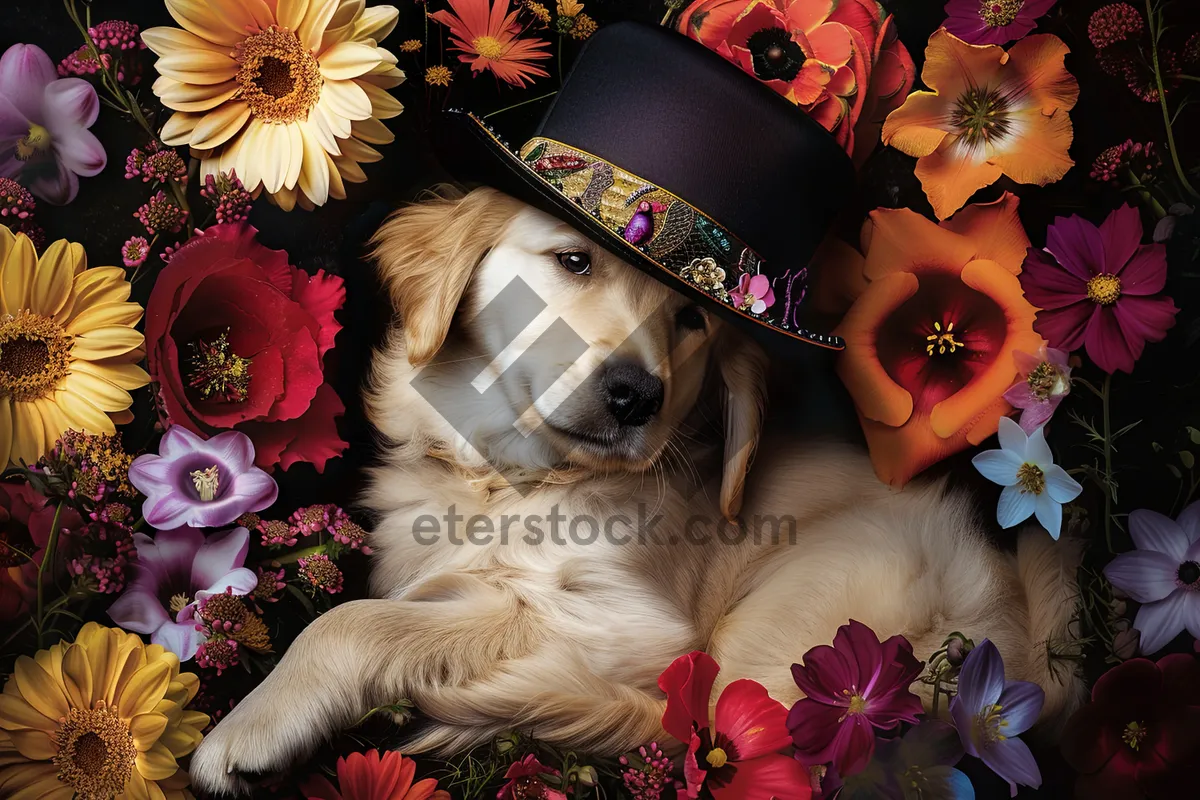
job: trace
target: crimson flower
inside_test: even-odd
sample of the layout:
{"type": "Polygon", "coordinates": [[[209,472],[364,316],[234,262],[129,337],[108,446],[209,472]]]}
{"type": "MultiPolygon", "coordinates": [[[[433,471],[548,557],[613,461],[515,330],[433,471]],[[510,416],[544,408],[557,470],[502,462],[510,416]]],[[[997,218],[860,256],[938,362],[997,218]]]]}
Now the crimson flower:
{"type": "Polygon", "coordinates": [[[949,0],[944,7],[948,17],[943,24],[948,31],[964,41],[975,45],[1004,44],[1024,37],[1036,27],[1036,20],[1052,8],[1057,0],[949,0]]]}
{"type": "Polygon", "coordinates": [[[783,705],[769,696],[762,684],[744,679],[731,682],[720,694],[710,726],[709,703],[719,666],[711,657],[699,650],[678,658],[659,676],[658,686],[667,696],[667,705],[662,720],[663,727],[672,736],[688,745],[684,766],[688,798],[698,798],[703,787],[717,800],[807,800],[811,798],[810,777],[804,766],[794,759],[778,752],[790,743],[786,724],[787,712],[783,705]]]}
{"type": "Polygon", "coordinates": [[[319,472],[347,447],[336,431],[335,419],[345,411],[342,402],[324,377],[322,361],[340,328],[333,315],[345,302],[343,279],[319,271],[313,276],[290,264],[286,252],[269,249],[258,243],[255,229],[245,223],[215,225],[194,237],[173,254],[156,281],[147,306],[146,325],[149,371],[157,386],[162,409],[169,422],[207,437],[230,428],[246,434],[253,443],[255,466],[266,469],[311,461],[319,472]]]}
{"type": "Polygon", "coordinates": [[[792,664],[794,681],[806,695],[793,706],[787,717],[787,725],[796,748],[796,755],[807,763],[832,763],[839,775],[848,776],[863,770],[871,760],[875,747],[875,729],[893,730],[902,722],[915,723],[922,712],[921,700],[908,689],[924,667],[913,655],[911,644],[902,636],[896,635],[881,643],[875,633],[863,623],[852,620],[839,628],[832,646],[822,645],[813,648],[804,655],[802,664],[792,664]]]}
{"type": "Polygon", "coordinates": [[[1076,783],[1076,796],[1097,800],[1140,800],[1147,797],[1168,800],[1196,795],[1196,765],[1200,763],[1200,659],[1190,654],[1172,654],[1155,662],[1142,658],[1129,660],[1102,675],[1093,686],[1091,701],[1072,716],[1062,735],[1062,754],[1070,766],[1080,773],[1076,783]]]}
{"type": "Polygon", "coordinates": [[[1077,215],[1058,219],[1048,228],[1046,250],[1029,249],[1019,280],[1028,301],[1039,308],[1033,328],[1054,347],[1068,352],[1084,346],[1089,357],[1105,372],[1131,372],[1147,341],[1159,342],[1174,324],[1177,310],[1170,298],[1160,295],[1165,285],[1167,269],[1165,246],[1158,244],[1140,245],[1143,229],[1138,211],[1127,204],[1112,212],[1099,228],[1077,215]]]}
{"type": "Polygon", "coordinates": [[[498,800],[566,800],[565,794],[548,786],[542,776],[556,778],[561,775],[560,771],[541,763],[535,754],[529,753],[522,759],[511,764],[505,774],[506,783],[497,794],[498,800]]]}
{"type": "Polygon", "coordinates": [[[375,749],[362,753],[355,753],[339,758],[336,765],[339,788],[322,775],[314,774],[301,785],[301,795],[308,800],[451,800],[447,791],[437,789],[437,781],[429,778],[413,783],[416,767],[415,762],[396,751],[389,751],[382,755],[375,749]]]}

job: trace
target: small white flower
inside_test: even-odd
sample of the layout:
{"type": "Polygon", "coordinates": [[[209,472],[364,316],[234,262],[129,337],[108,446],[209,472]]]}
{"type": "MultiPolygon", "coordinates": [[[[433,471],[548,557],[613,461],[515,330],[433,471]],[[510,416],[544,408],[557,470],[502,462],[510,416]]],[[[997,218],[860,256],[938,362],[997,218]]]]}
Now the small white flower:
{"type": "Polygon", "coordinates": [[[1001,449],[986,451],[975,456],[972,463],[985,478],[1004,487],[997,508],[997,522],[1004,528],[1010,528],[1034,515],[1055,540],[1061,533],[1062,505],[1075,499],[1082,491],[1081,485],[1055,464],[1041,426],[1027,436],[1016,422],[1004,416],[999,422],[998,436],[1001,449]]]}

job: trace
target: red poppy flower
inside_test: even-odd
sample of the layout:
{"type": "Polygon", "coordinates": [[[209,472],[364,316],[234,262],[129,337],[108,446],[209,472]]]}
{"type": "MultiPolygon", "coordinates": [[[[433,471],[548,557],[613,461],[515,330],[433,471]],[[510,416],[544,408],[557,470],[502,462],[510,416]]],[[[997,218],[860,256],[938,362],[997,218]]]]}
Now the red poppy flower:
{"type": "Polygon", "coordinates": [[[695,0],[680,15],[679,30],[741,67],[805,111],[829,130],[858,164],[865,160],[878,142],[883,121],[890,112],[902,104],[916,77],[912,59],[898,38],[890,16],[886,16],[874,0],[695,0]]]}
{"type": "Polygon", "coordinates": [[[1145,797],[1164,800],[1196,796],[1196,768],[1200,763],[1200,659],[1190,653],[1165,656],[1156,663],[1140,658],[1124,662],[1101,676],[1093,686],[1091,702],[1074,714],[1062,735],[1062,753],[1067,763],[1080,773],[1076,785],[1076,796],[1095,800],[1140,800],[1145,797]]]}
{"type": "Polygon", "coordinates": [[[863,228],[863,257],[848,248],[831,248],[823,272],[847,283],[840,291],[830,286],[818,287],[821,293],[855,298],[836,332],[846,339],[846,348],[837,370],[856,404],[876,471],[882,481],[900,487],[925,468],[996,433],[999,418],[1012,409],[1001,395],[1019,378],[1014,353],[1036,351],[1044,342],[1033,330],[1034,309],[1024,297],[1017,277],[1029,242],[1017,214],[1018,198],[1008,193],[995,203],[970,205],[950,220],[937,224],[910,210],[875,210],[863,228]]]}
{"type": "Polygon", "coordinates": [[[809,800],[812,794],[809,772],[795,759],[778,753],[791,742],[786,725],[787,709],[769,696],[762,685],[750,680],[737,680],[725,687],[718,700],[710,727],[709,702],[719,667],[711,657],[697,650],[675,660],[659,677],[658,686],[667,694],[667,705],[662,720],[663,727],[672,736],[688,745],[684,766],[688,798],[699,798],[701,787],[706,788],[716,800],[809,800]]]}
{"type": "Polygon", "coordinates": [[[288,263],[287,253],[262,247],[255,239],[256,230],[245,223],[212,226],[180,248],[160,274],[147,304],[146,335],[150,373],[158,388],[161,407],[169,421],[206,436],[232,428],[246,433],[254,443],[257,467],[267,468],[311,461],[320,472],[328,459],[341,454],[347,445],[337,434],[335,419],[345,408],[323,376],[322,360],[340,327],[333,315],[346,299],[342,279],[319,271],[312,276],[288,263]]]}
{"type": "Polygon", "coordinates": [[[1069,352],[1083,346],[1089,356],[1102,370],[1131,372],[1146,343],[1161,341],[1174,323],[1178,310],[1169,297],[1161,295],[1167,276],[1166,250],[1162,244],[1140,245],[1143,229],[1138,210],[1126,205],[1112,212],[1099,228],[1079,216],[1058,219],[1048,228],[1046,250],[1030,250],[1020,280],[1028,300],[1040,308],[1034,327],[1055,347],[1069,352]]]}
{"type": "Polygon", "coordinates": [[[371,750],[364,753],[355,753],[339,758],[336,765],[338,782],[338,788],[322,775],[313,775],[301,785],[301,795],[308,800],[450,800],[449,792],[437,789],[437,780],[426,779],[413,783],[417,763],[396,751],[388,751],[381,756],[378,750],[371,750]]]}
{"type": "Polygon", "coordinates": [[[874,632],[864,624],[853,620],[839,628],[832,646],[822,645],[807,651],[801,664],[792,664],[794,681],[806,695],[793,706],[786,719],[798,757],[815,764],[830,763],[841,776],[849,776],[863,770],[871,760],[875,746],[875,729],[893,730],[902,722],[915,723],[923,710],[920,699],[908,688],[920,674],[924,664],[913,657],[911,644],[902,636],[894,636],[881,643],[874,632]]]}

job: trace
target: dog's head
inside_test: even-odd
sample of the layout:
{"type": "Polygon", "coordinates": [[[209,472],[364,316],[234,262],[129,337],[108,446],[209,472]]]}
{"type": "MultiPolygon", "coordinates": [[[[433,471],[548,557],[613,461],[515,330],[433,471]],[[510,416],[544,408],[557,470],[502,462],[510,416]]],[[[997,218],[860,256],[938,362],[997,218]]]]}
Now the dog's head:
{"type": "Polygon", "coordinates": [[[735,514],[760,425],[765,357],[755,345],[701,307],[643,273],[561,221],[493,189],[477,189],[467,194],[450,190],[396,212],[376,234],[374,256],[402,323],[402,332],[377,360],[369,410],[375,424],[385,433],[406,440],[419,431],[439,430],[442,440],[466,441],[493,466],[497,458],[521,468],[570,467],[592,470],[644,470],[658,459],[695,406],[712,367],[724,385],[726,450],[721,502],[726,514],[735,514]],[[431,419],[406,393],[414,386],[442,420],[431,419]]]}

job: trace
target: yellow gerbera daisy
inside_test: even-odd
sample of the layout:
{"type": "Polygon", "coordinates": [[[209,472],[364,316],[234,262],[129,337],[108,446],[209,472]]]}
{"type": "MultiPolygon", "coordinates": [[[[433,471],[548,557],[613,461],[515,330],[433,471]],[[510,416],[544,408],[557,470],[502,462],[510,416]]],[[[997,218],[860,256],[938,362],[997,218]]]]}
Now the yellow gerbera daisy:
{"type": "Polygon", "coordinates": [[[177,760],[196,749],[209,718],[205,714],[184,709],[199,689],[197,675],[179,672],[179,658],[159,645],[145,645],[137,635],[87,622],[72,643],[62,642],[31,656],[20,656],[0,698],[0,796],[56,800],[113,798],[182,800],[192,796],[186,789],[190,779],[177,760]]]}
{"type": "Polygon", "coordinates": [[[83,246],[62,240],[48,246],[39,260],[30,238],[0,225],[0,463],[35,462],[68,428],[100,434],[115,433],[115,424],[132,420],[130,391],[146,385],[150,376],[137,364],[143,357],[144,336],[133,328],[144,314],[141,305],[127,301],[132,290],[124,269],[117,267],[88,268],[83,246]]]}
{"type": "Polygon", "coordinates": [[[307,208],[345,197],[344,181],[359,182],[367,179],[359,164],[382,158],[370,145],[390,143],[394,137],[380,121],[398,115],[403,107],[386,91],[405,80],[395,55],[377,44],[394,29],[399,11],[390,5],[366,8],[364,0],[165,0],[168,11],[182,28],[155,27],[142,33],[144,43],[159,56],[153,90],[166,107],[176,110],[161,131],[165,143],[189,146],[201,162],[202,176],[235,170],[247,189],[256,195],[263,190],[280,206],[289,210],[297,203],[307,208]]]}

